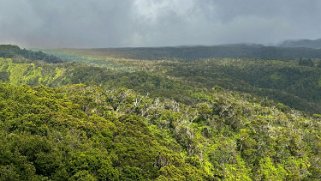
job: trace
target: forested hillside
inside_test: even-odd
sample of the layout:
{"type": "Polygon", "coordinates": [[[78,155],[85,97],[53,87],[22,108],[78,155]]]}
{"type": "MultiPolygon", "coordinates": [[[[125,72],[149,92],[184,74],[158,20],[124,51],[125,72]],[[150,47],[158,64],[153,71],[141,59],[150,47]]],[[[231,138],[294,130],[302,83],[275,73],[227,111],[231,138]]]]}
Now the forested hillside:
{"type": "Polygon", "coordinates": [[[319,111],[317,95],[319,76],[318,60],[312,60],[313,66],[297,61],[272,60],[268,61],[240,59],[215,59],[192,61],[178,60],[138,60],[79,54],[74,52],[55,52],[61,61],[66,57],[66,62],[52,62],[40,58],[32,60],[18,56],[0,58],[0,153],[0,179],[5,180],[321,180],[321,116],[315,113],[319,111]],[[311,110],[305,110],[307,104],[311,110]],[[292,108],[297,106],[301,111],[292,108]],[[278,102],[284,97],[283,103],[278,102]]]}
{"type": "MultiPolygon", "coordinates": [[[[128,83],[132,86],[130,88],[139,87],[152,93],[158,90],[162,92],[169,90],[174,91],[179,89],[183,86],[212,88],[214,86],[219,86],[230,90],[250,93],[250,94],[271,99],[291,107],[297,109],[310,113],[321,113],[321,108],[320,103],[321,99],[320,95],[321,87],[321,63],[320,59],[315,59],[303,58],[299,56],[293,59],[284,59],[280,58],[276,59],[238,58],[211,58],[203,59],[202,56],[194,60],[184,59],[179,60],[168,57],[161,60],[156,60],[126,59],[125,57],[119,58],[109,57],[108,51],[99,53],[95,50],[57,50],[48,52],[69,61],[91,65],[99,68],[107,69],[121,73],[114,77],[113,80],[123,76],[128,77],[135,76],[137,74],[143,74],[145,78],[135,78],[128,83]],[[180,85],[172,88],[171,86],[160,86],[160,84],[168,84],[168,82],[179,81],[180,85]],[[148,88],[153,88],[153,91],[147,89],[144,84],[148,84],[148,88]],[[152,74],[154,78],[147,78],[152,74]],[[130,83],[133,81],[134,86],[130,83]]],[[[95,76],[110,81],[108,74],[103,71],[96,71],[95,76]]],[[[200,53],[197,48],[190,48],[196,54],[200,53]]],[[[85,80],[86,75],[80,75],[85,80]]],[[[92,74],[90,80],[95,79],[92,74]]],[[[184,87],[181,91],[187,90],[184,87]]],[[[100,78],[96,79],[101,82],[100,78]]]]}
{"type": "Polygon", "coordinates": [[[32,60],[40,60],[48,62],[55,63],[62,62],[62,60],[55,56],[49,55],[44,53],[40,51],[30,51],[25,49],[21,49],[21,48],[15,45],[0,45],[0,57],[11,58],[17,58],[21,59],[22,58],[32,60]]]}
{"type": "Polygon", "coordinates": [[[70,51],[85,55],[101,56],[105,56],[117,58],[144,59],[154,60],[165,59],[193,60],[197,59],[216,58],[240,58],[263,59],[296,59],[301,57],[304,58],[321,58],[321,50],[308,47],[285,47],[267,46],[256,44],[236,44],[234,45],[228,45],[206,46],[193,46],[171,47],[150,47],[128,48],[115,48],[81,49],[64,49],[61,51],[70,51]]]}
{"type": "Polygon", "coordinates": [[[320,49],[321,47],[321,39],[312,40],[306,39],[303,39],[299,40],[287,40],[281,43],[280,46],[283,47],[302,47],[311,48],[320,49]]]}
{"type": "Polygon", "coordinates": [[[191,96],[200,100],[199,104],[186,105],[168,99],[150,98],[126,89],[112,89],[107,90],[96,87],[89,87],[82,85],[75,85],[53,89],[42,86],[33,88],[26,86],[17,87],[6,84],[0,84],[1,94],[0,100],[1,110],[1,167],[1,178],[8,180],[43,179],[47,178],[55,180],[76,179],[93,180],[97,179],[126,180],[164,179],[179,180],[204,180],[215,179],[238,180],[262,179],[273,180],[320,179],[320,121],[308,118],[304,118],[297,112],[284,112],[271,105],[267,106],[256,101],[239,95],[216,89],[208,92],[195,92],[191,96]]]}

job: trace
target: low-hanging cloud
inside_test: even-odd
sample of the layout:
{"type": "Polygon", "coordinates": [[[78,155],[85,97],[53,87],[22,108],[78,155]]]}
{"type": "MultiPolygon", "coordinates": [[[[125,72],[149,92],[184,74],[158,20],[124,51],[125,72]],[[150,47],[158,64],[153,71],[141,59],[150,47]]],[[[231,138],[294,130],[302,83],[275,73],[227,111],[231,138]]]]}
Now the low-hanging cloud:
{"type": "Polygon", "coordinates": [[[27,47],[52,48],[71,47],[78,48],[101,47],[149,46],[202,45],[208,45],[232,43],[275,43],[285,39],[312,38],[320,38],[321,26],[320,22],[321,14],[321,1],[317,0],[272,0],[268,1],[254,0],[147,0],[40,0],[0,0],[0,43],[13,43],[27,47]]]}

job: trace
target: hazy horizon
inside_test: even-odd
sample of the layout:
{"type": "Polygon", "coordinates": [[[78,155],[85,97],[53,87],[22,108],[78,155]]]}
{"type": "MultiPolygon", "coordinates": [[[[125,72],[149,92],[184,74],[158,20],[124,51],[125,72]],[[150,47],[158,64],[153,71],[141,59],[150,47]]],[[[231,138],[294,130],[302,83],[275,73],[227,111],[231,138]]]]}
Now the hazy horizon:
{"type": "Polygon", "coordinates": [[[0,44],[16,44],[22,47],[31,48],[98,48],[121,47],[149,47],[210,45],[249,43],[271,45],[290,39],[320,39],[321,25],[319,21],[321,14],[321,1],[313,0],[309,1],[295,0],[285,0],[281,2],[276,0],[260,2],[256,0],[234,0],[229,1],[207,0],[202,1],[190,0],[162,0],[158,1],[146,0],[125,0],[121,1],[111,0],[91,0],[81,1],[71,0],[67,1],[59,0],[54,1],[42,0],[29,1],[25,0],[0,0],[1,5],[0,10],[0,44]]]}

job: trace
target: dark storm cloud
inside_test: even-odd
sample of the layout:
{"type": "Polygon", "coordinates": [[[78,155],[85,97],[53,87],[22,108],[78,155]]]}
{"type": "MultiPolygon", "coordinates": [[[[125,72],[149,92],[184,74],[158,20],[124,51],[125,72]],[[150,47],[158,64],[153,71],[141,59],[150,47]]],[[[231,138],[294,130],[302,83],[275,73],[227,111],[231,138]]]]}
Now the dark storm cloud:
{"type": "Polygon", "coordinates": [[[0,43],[15,43],[29,47],[95,47],[140,46],[159,46],[205,44],[238,43],[242,42],[261,43],[274,43],[285,39],[308,38],[320,38],[321,26],[320,20],[321,16],[321,2],[317,0],[271,0],[267,1],[261,0],[80,0],[0,0],[0,43]]]}

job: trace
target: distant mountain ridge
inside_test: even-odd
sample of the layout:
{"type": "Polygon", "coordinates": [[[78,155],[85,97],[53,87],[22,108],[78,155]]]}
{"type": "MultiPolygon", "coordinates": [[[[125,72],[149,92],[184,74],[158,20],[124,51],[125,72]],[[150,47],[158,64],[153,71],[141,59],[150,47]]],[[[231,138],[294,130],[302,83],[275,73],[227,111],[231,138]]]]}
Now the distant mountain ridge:
{"type": "Polygon", "coordinates": [[[46,54],[41,51],[34,51],[23,49],[16,45],[0,45],[0,57],[8,58],[21,57],[31,60],[41,60],[46,62],[55,63],[61,63],[62,61],[61,59],[55,56],[46,54]]]}
{"type": "Polygon", "coordinates": [[[320,49],[321,47],[321,39],[312,40],[306,39],[302,39],[298,40],[288,40],[284,41],[279,45],[282,47],[302,47],[309,48],[320,49]]]}
{"type": "Polygon", "coordinates": [[[314,58],[321,59],[321,50],[312,48],[298,47],[288,47],[272,46],[268,46],[253,44],[236,44],[234,45],[227,45],[205,46],[191,46],[169,47],[146,47],[124,48],[106,48],[84,49],[65,49],[65,51],[69,51],[88,55],[103,56],[120,58],[141,59],[157,60],[164,59],[173,59],[194,60],[212,58],[221,58],[225,57],[234,58],[243,58],[266,59],[289,59],[310,58],[314,58]]]}

